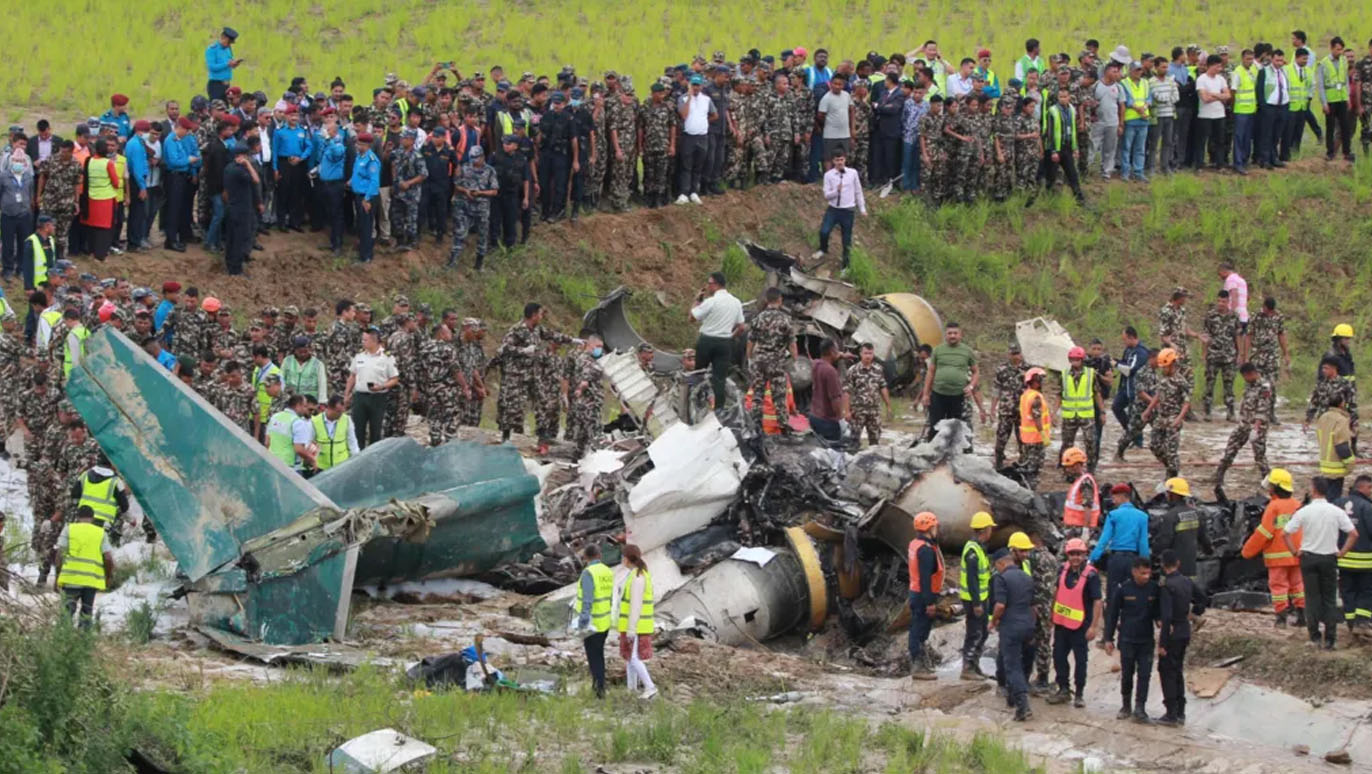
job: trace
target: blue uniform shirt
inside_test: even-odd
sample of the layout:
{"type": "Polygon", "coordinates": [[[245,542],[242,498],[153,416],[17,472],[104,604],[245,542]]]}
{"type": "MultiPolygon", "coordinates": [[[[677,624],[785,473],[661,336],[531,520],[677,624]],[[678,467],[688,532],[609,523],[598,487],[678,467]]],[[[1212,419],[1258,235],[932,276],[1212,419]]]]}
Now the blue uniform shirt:
{"type": "Polygon", "coordinates": [[[148,175],[150,170],[148,164],[146,147],[141,137],[134,136],[126,145],[125,154],[127,161],[128,174],[136,183],[140,191],[148,188],[148,175]]]}
{"type": "MultiPolygon", "coordinates": [[[[161,331],[168,316],[174,308],[174,304],[166,298],[160,301],[154,315],[154,331],[161,331]]],[[[169,346],[172,338],[170,331],[164,331],[162,337],[165,346],[169,346]]]]}
{"type": "Polygon", "coordinates": [[[316,137],[316,144],[321,150],[318,167],[320,180],[329,182],[342,180],[344,175],[344,164],[346,156],[346,147],[340,134],[331,139],[327,138],[320,132],[316,137]]]}
{"type": "Polygon", "coordinates": [[[296,157],[306,159],[310,158],[312,145],[309,131],[301,126],[291,127],[287,125],[278,128],[272,138],[273,152],[273,169],[280,169],[283,162],[290,157],[296,157]]]}
{"type": "Polygon", "coordinates": [[[163,143],[163,152],[168,171],[185,173],[190,171],[191,167],[190,158],[194,155],[198,155],[198,149],[195,144],[193,135],[188,133],[184,138],[178,139],[174,134],[163,143]]]}
{"type": "Polygon", "coordinates": [[[177,364],[177,359],[169,352],[164,349],[159,351],[156,361],[168,370],[174,372],[177,364]]]}
{"type": "Polygon", "coordinates": [[[215,41],[206,49],[205,58],[209,79],[219,81],[231,81],[234,69],[229,64],[233,57],[232,49],[221,45],[219,41],[215,41]]]}
{"type": "Polygon", "coordinates": [[[1109,512],[1099,539],[1089,558],[1092,563],[1096,562],[1106,549],[1117,552],[1133,552],[1144,558],[1149,558],[1150,554],[1148,534],[1149,520],[1148,515],[1131,504],[1127,503],[1109,512]]]}
{"type": "Polygon", "coordinates": [[[111,109],[105,112],[100,118],[101,122],[115,123],[118,126],[117,133],[120,138],[126,139],[132,134],[132,122],[130,117],[127,113],[121,114],[117,114],[111,109]]]}
{"type": "Polygon", "coordinates": [[[354,163],[352,176],[349,182],[349,186],[354,193],[368,199],[379,195],[380,187],[380,161],[374,152],[369,149],[363,154],[358,155],[354,163]]]}

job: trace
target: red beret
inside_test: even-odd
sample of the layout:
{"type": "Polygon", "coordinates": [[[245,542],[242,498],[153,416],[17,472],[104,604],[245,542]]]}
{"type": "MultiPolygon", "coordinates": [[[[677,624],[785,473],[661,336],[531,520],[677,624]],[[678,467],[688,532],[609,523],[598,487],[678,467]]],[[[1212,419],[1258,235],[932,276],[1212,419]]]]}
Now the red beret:
{"type": "Polygon", "coordinates": [[[1127,495],[1131,493],[1131,488],[1129,484],[1125,483],[1117,483],[1111,487],[1110,492],[1112,494],[1123,494],[1127,495]]]}
{"type": "Polygon", "coordinates": [[[162,287],[162,291],[164,294],[171,293],[175,293],[181,291],[181,286],[179,282],[173,281],[166,281],[162,287]]]}
{"type": "Polygon", "coordinates": [[[325,116],[336,115],[336,110],[332,107],[327,107],[320,111],[320,116],[325,116]]]}
{"type": "Polygon", "coordinates": [[[362,133],[357,136],[357,141],[363,143],[372,143],[374,139],[372,134],[368,133],[362,133]]]}
{"type": "Polygon", "coordinates": [[[979,50],[977,54],[977,58],[990,57],[992,52],[988,49],[983,48],[979,50]]]}
{"type": "Polygon", "coordinates": [[[242,92],[241,88],[237,86],[231,86],[226,90],[226,94],[233,95],[240,95],[242,92]]]}
{"type": "Polygon", "coordinates": [[[193,131],[198,127],[198,123],[185,116],[183,116],[178,119],[178,126],[193,131]]]}
{"type": "Polygon", "coordinates": [[[120,106],[127,105],[129,98],[123,94],[114,94],[111,98],[111,104],[115,106],[120,106]]]}
{"type": "Polygon", "coordinates": [[[241,122],[238,116],[230,114],[221,119],[222,123],[237,127],[241,122]]]}
{"type": "Polygon", "coordinates": [[[139,132],[150,131],[152,127],[151,122],[145,119],[140,119],[134,122],[133,128],[135,132],[139,132]]]}
{"type": "Polygon", "coordinates": [[[295,104],[288,104],[284,109],[284,114],[294,114],[299,112],[299,107],[295,104]]]}

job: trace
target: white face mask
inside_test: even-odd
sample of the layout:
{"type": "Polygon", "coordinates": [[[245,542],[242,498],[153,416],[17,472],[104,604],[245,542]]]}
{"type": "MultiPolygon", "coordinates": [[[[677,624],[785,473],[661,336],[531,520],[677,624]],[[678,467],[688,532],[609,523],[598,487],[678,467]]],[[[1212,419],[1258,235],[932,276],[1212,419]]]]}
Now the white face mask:
{"type": "Polygon", "coordinates": [[[11,165],[12,172],[17,176],[22,174],[25,170],[25,166],[19,162],[13,162],[11,165]]]}

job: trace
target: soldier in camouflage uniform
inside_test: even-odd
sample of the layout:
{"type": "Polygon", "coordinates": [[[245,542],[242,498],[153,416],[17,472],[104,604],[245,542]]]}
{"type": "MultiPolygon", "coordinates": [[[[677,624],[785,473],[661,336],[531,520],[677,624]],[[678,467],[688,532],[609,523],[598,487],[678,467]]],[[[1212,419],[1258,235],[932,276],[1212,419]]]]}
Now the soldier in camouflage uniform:
{"type": "Polygon", "coordinates": [[[1240,331],[1240,324],[1237,314],[1229,309],[1229,291],[1221,290],[1214,307],[1207,311],[1202,328],[1208,339],[1205,349],[1205,378],[1203,404],[1204,417],[1207,422],[1210,418],[1216,376],[1221,377],[1227,421],[1234,421],[1234,380],[1238,357],[1238,339],[1240,331]]]}
{"type": "Polygon", "coordinates": [[[387,438],[404,436],[410,413],[411,403],[417,388],[419,361],[419,339],[414,318],[406,313],[394,315],[398,326],[386,341],[385,349],[394,359],[399,377],[397,386],[389,391],[385,425],[387,438]]]}
{"type": "Polygon", "coordinates": [[[211,387],[210,402],[232,422],[240,427],[245,433],[252,434],[253,420],[258,407],[255,390],[245,376],[243,363],[235,360],[224,365],[222,379],[211,387]]]}
{"type": "Polygon", "coordinates": [[[52,217],[56,225],[55,239],[56,249],[56,259],[62,259],[67,255],[69,231],[78,211],[78,191],[82,178],[82,166],[73,156],[74,143],[69,140],[63,142],[59,150],[38,166],[39,214],[52,217]]]}
{"type": "MultiPolygon", "coordinates": [[[[194,131],[196,146],[202,149],[206,148],[212,139],[217,139],[220,125],[228,106],[222,101],[215,99],[210,101],[209,116],[202,120],[194,131]]],[[[209,191],[209,183],[206,175],[201,174],[198,178],[195,205],[195,223],[197,231],[202,234],[207,231],[212,217],[213,195],[209,191]]]]}
{"type": "Polygon", "coordinates": [[[459,396],[459,426],[479,427],[487,389],[484,380],[487,360],[482,343],[485,330],[485,323],[476,318],[467,318],[463,320],[460,341],[456,348],[457,378],[462,392],[459,396]]]}
{"type": "Polygon", "coordinates": [[[421,399],[426,404],[430,446],[436,446],[446,442],[456,434],[458,423],[458,388],[453,377],[457,368],[457,353],[452,343],[453,337],[452,331],[445,325],[440,323],[435,329],[433,336],[424,338],[419,346],[418,359],[419,388],[421,399]]]}
{"type": "Polygon", "coordinates": [[[218,359],[220,367],[233,359],[241,363],[251,362],[251,350],[247,342],[232,326],[232,312],[226,305],[222,305],[215,316],[216,323],[206,338],[206,345],[200,352],[201,357],[205,351],[212,352],[218,359]]]}
{"type": "Polygon", "coordinates": [[[67,411],[57,412],[58,395],[50,385],[46,374],[38,373],[32,377],[32,386],[26,391],[15,391],[22,397],[11,404],[16,422],[24,435],[25,455],[23,466],[27,471],[27,481],[31,506],[34,517],[34,527],[30,546],[45,560],[40,571],[40,581],[46,577],[47,553],[58,535],[44,528],[44,521],[52,515],[55,508],[53,495],[56,490],[51,479],[52,466],[56,449],[49,449],[45,441],[50,429],[62,435],[62,425],[53,418],[66,419],[70,416],[67,411]]]}
{"type": "Polygon", "coordinates": [[[1232,464],[1241,448],[1248,442],[1251,435],[1254,459],[1264,477],[1268,474],[1269,468],[1266,457],[1266,447],[1268,428],[1268,419],[1273,410],[1275,395],[1272,384],[1262,378],[1257,368],[1251,363],[1244,363],[1240,370],[1246,385],[1239,411],[1239,424],[1230,434],[1216,473],[1216,491],[1221,490],[1226,472],[1232,464]]]}
{"type": "Polygon", "coordinates": [[[1155,419],[1149,445],[1157,460],[1164,465],[1167,478],[1179,476],[1180,465],[1179,452],[1181,425],[1190,406],[1191,387],[1181,373],[1179,356],[1172,349],[1164,349],[1159,352],[1157,360],[1161,372],[1159,376],[1157,390],[1151,403],[1141,416],[1145,423],[1155,419]]]}
{"type": "Polygon", "coordinates": [[[447,264],[448,268],[456,268],[469,233],[475,226],[476,236],[476,252],[475,269],[481,271],[489,240],[490,201],[497,195],[499,186],[495,169],[485,162],[484,154],[479,146],[469,149],[469,163],[463,165],[454,182],[455,202],[453,209],[454,229],[452,246],[447,264]]]}
{"type": "MultiPolygon", "coordinates": [[[[18,385],[23,383],[22,373],[24,361],[30,359],[22,338],[22,332],[13,311],[5,311],[2,321],[3,331],[0,331],[0,384],[6,387],[5,394],[0,396],[0,427],[3,431],[0,436],[8,437],[16,415],[9,396],[19,394],[18,385]]],[[[0,452],[3,452],[3,438],[0,438],[0,452]]]]}
{"type": "Polygon", "coordinates": [[[361,349],[361,331],[355,320],[356,311],[353,303],[345,299],[336,303],[336,317],[324,339],[321,354],[327,368],[329,395],[344,394],[353,356],[361,349]]]}
{"type": "MultiPolygon", "coordinates": [[[[1071,101],[1079,118],[1079,127],[1089,127],[1095,124],[1098,114],[1099,104],[1095,97],[1096,74],[1094,70],[1086,69],[1080,77],[1074,77],[1074,86],[1071,92],[1071,101]]],[[[1079,157],[1077,167],[1079,178],[1084,181],[1089,174],[1090,166],[1089,161],[1091,145],[1090,141],[1079,141],[1079,157]]],[[[1078,131],[1080,136],[1085,131],[1078,131]]]]}
{"type": "Polygon", "coordinates": [[[1018,191],[1032,191],[1036,187],[1039,168],[1043,158],[1038,120],[1034,116],[1034,103],[1028,100],[1016,114],[1014,120],[1014,161],[1015,173],[1014,188],[1018,191]]]}
{"type": "MultiPolygon", "coordinates": [[[[1098,461],[1099,447],[1095,418],[1106,410],[1101,375],[1097,370],[1085,365],[1085,349],[1074,346],[1069,352],[1069,370],[1060,372],[1058,381],[1060,401],[1059,410],[1061,421],[1062,438],[1058,456],[1058,466],[1062,466],[1061,460],[1064,453],[1075,444],[1078,432],[1082,435],[1083,446],[1087,456],[1089,471],[1094,472],[1098,461]],[[1091,405],[1074,410],[1069,406],[1062,406],[1068,401],[1067,388],[1069,378],[1087,389],[1088,395],[1083,397],[1091,405]],[[1091,416],[1084,416],[1089,411],[1091,416]]],[[[1075,476],[1068,475],[1067,481],[1074,480],[1075,476]]]]}
{"type": "Polygon", "coordinates": [[[294,305],[288,305],[281,310],[281,319],[274,324],[269,332],[269,340],[274,351],[280,355],[282,359],[295,349],[294,338],[303,331],[299,326],[299,308],[294,305]]]}
{"type": "Polygon", "coordinates": [[[773,80],[772,90],[766,96],[766,112],[767,118],[765,131],[768,157],[761,169],[760,175],[773,183],[781,182],[790,175],[795,147],[800,142],[800,130],[794,100],[790,91],[790,82],[787,75],[779,74],[773,80]]]}
{"type": "Polygon", "coordinates": [[[799,71],[791,73],[793,80],[790,91],[792,102],[792,114],[796,129],[799,133],[801,139],[792,146],[792,161],[789,169],[791,176],[798,180],[804,180],[808,163],[810,147],[817,115],[817,108],[814,96],[810,89],[806,87],[803,75],[799,71]]]}
{"type": "MultiPolygon", "coordinates": [[[[85,424],[76,416],[67,427],[67,436],[54,466],[54,472],[58,486],[58,497],[65,500],[66,495],[82,474],[100,462],[103,455],[96,441],[88,434],[85,424]]],[[[69,509],[75,503],[61,503],[64,517],[71,515],[69,509]]]]}
{"type": "Polygon", "coordinates": [[[974,194],[973,184],[977,166],[979,145],[976,134],[978,120],[970,103],[966,99],[950,101],[947,105],[948,114],[944,130],[945,140],[948,144],[948,162],[945,175],[946,195],[943,200],[970,203],[974,194]]]}
{"type": "Polygon", "coordinates": [[[591,170],[586,182],[586,191],[591,201],[591,207],[598,206],[606,181],[606,175],[613,150],[609,145],[608,118],[608,102],[601,83],[592,86],[592,104],[590,112],[594,128],[594,146],[596,151],[592,160],[591,170]]]}
{"type": "Polygon", "coordinates": [[[991,135],[990,172],[987,188],[993,200],[999,202],[1008,198],[1014,188],[1016,173],[1015,140],[1017,117],[1014,110],[1016,99],[1008,97],[1000,100],[997,104],[997,112],[991,119],[991,135]]]}
{"type": "Polygon", "coordinates": [[[564,361],[559,355],[559,342],[549,341],[542,347],[535,360],[534,386],[535,392],[531,395],[534,405],[536,435],[541,439],[555,440],[559,434],[561,422],[562,404],[567,388],[565,377],[568,370],[564,361]]]}
{"type": "Polygon", "coordinates": [[[672,164],[676,154],[676,129],[679,117],[672,103],[666,100],[666,86],[658,81],[651,85],[651,96],[642,107],[643,183],[643,193],[648,206],[655,207],[666,204],[670,198],[671,186],[672,164]]]}
{"type": "Polygon", "coordinates": [[[740,188],[766,180],[770,158],[767,144],[769,116],[767,95],[757,91],[758,82],[746,78],[743,82],[743,121],[740,125],[741,144],[738,150],[737,172],[736,178],[740,188]]]}
{"type": "Polygon", "coordinates": [[[1016,466],[1027,487],[1032,490],[1037,488],[1040,472],[1044,462],[1046,450],[1051,443],[1051,413],[1042,392],[1045,373],[1042,368],[1032,368],[1025,372],[1025,390],[1032,390],[1039,393],[1037,399],[1031,399],[1028,408],[1028,425],[1021,424],[1022,428],[1030,426],[1038,429],[1039,440],[1026,439],[1022,433],[1018,434],[1020,454],[1016,466]]]}
{"type": "Polygon", "coordinates": [[[567,439],[575,445],[578,458],[584,454],[589,446],[601,435],[604,394],[603,369],[598,361],[603,351],[603,344],[598,335],[590,334],[577,358],[569,382],[569,402],[567,439]]]}
{"type": "Polygon", "coordinates": [[[1370,47],[1369,54],[1358,60],[1352,69],[1360,92],[1360,140],[1364,156],[1372,150],[1372,47],[1370,47]]]}
{"type": "Polygon", "coordinates": [[[868,82],[861,78],[855,78],[852,82],[852,149],[848,155],[849,165],[857,169],[860,181],[866,186],[869,182],[868,172],[871,155],[871,136],[874,119],[874,109],[869,97],[868,82]]]}
{"type": "Polygon", "coordinates": [[[1029,366],[1024,362],[1020,346],[1013,342],[1008,349],[1009,360],[995,370],[992,385],[992,413],[995,418],[994,466],[997,470],[1004,466],[1006,450],[1011,437],[1015,438],[1017,448],[1022,456],[1024,445],[1019,442],[1018,434],[1019,420],[1019,403],[1025,387],[1024,376],[1029,366]]]}
{"type": "Polygon", "coordinates": [[[1326,355],[1320,364],[1318,379],[1309,399],[1304,423],[1308,427],[1318,416],[1330,408],[1332,399],[1336,396],[1340,396],[1345,410],[1350,414],[1350,427],[1356,440],[1358,416],[1356,401],[1356,393],[1352,382],[1341,377],[1338,372],[1339,364],[1333,357],[1326,355]]]}
{"type": "Polygon", "coordinates": [[[1134,440],[1140,438],[1145,427],[1148,423],[1144,418],[1145,411],[1152,402],[1157,392],[1158,382],[1157,362],[1158,350],[1150,350],[1146,365],[1142,366],[1134,376],[1135,399],[1128,409],[1128,420],[1127,427],[1118,444],[1115,459],[1116,463],[1125,461],[1124,452],[1134,440]]]}
{"type": "Polygon", "coordinates": [[[380,332],[380,339],[383,346],[398,329],[403,326],[402,319],[410,313],[410,304],[408,296],[398,293],[393,296],[392,305],[392,313],[376,324],[380,332]]]}
{"type": "Polygon", "coordinates": [[[619,93],[606,97],[607,131],[609,138],[608,198],[610,207],[615,211],[623,211],[628,208],[630,193],[634,187],[638,155],[638,137],[639,105],[634,97],[631,85],[625,79],[619,93]]]}
{"type": "Polygon", "coordinates": [[[1033,606],[1036,614],[1034,645],[1035,649],[1034,664],[1035,677],[1030,690],[1036,695],[1044,695],[1049,691],[1052,648],[1052,609],[1059,578],[1059,560],[1043,544],[1038,536],[1031,536],[1035,546],[1029,555],[1030,574],[1034,582],[1033,606]]]}
{"type": "MultiPolygon", "coordinates": [[[[511,327],[504,336],[497,353],[502,369],[501,385],[497,406],[497,423],[502,435],[502,440],[507,441],[512,432],[524,432],[526,411],[529,400],[538,396],[538,387],[535,381],[537,355],[551,342],[570,343],[574,340],[565,334],[545,328],[541,325],[545,312],[540,304],[528,303],[524,310],[524,319],[511,327]]],[[[546,453],[550,438],[540,437],[540,453],[546,453]]]]}
{"type": "Polygon", "coordinates": [[[391,229],[399,250],[412,251],[417,245],[419,208],[423,184],[427,177],[427,165],[415,144],[418,134],[414,129],[406,129],[401,133],[400,148],[392,155],[393,181],[391,188],[391,229]]]}
{"type": "Polygon", "coordinates": [[[937,206],[946,200],[948,157],[947,151],[949,138],[945,134],[947,118],[944,112],[944,99],[939,95],[935,95],[930,100],[929,110],[919,119],[918,126],[919,141],[921,146],[921,184],[927,203],[931,206],[937,206]]]}
{"type": "Polygon", "coordinates": [[[847,417],[855,435],[859,436],[865,430],[867,434],[869,446],[879,445],[881,434],[882,407],[884,403],[886,416],[890,417],[891,407],[884,367],[875,361],[874,346],[865,342],[861,347],[859,363],[849,367],[844,376],[844,389],[849,409],[847,417]]]}
{"type": "Polygon", "coordinates": [[[790,314],[782,308],[782,293],[777,287],[767,288],[764,297],[767,307],[755,317],[750,325],[747,347],[747,359],[750,375],[748,392],[752,394],[751,414],[756,425],[761,428],[765,392],[770,389],[777,421],[783,433],[789,433],[789,416],[786,405],[789,383],[788,374],[790,365],[798,355],[794,322],[790,314]]]}
{"type": "Polygon", "coordinates": [[[1186,317],[1185,299],[1189,294],[1185,288],[1177,287],[1173,292],[1170,301],[1159,310],[1158,331],[1163,347],[1171,348],[1177,357],[1177,370],[1188,386],[1188,397],[1194,387],[1194,375],[1187,348],[1189,338],[1199,338],[1198,334],[1190,329],[1186,317]]]}
{"type": "MultiPolygon", "coordinates": [[[[1289,359],[1286,354],[1286,342],[1284,328],[1284,317],[1276,308],[1276,298],[1267,297],[1261,310],[1250,318],[1249,333],[1251,340],[1251,353],[1250,360],[1258,369],[1263,379],[1274,387],[1278,384],[1282,364],[1289,366],[1289,359]]],[[[1269,418],[1269,424],[1277,424],[1274,413],[1269,418]]]]}

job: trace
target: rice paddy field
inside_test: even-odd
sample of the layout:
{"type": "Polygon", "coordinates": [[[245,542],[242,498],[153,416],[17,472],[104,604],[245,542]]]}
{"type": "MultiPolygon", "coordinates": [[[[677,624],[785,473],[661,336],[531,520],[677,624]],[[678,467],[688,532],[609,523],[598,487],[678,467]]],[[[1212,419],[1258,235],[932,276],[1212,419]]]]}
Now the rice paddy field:
{"type": "Polygon", "coordinates": [[[437,61],[453,61],[464,75],[499,63],[516,78],[522,70],[551,75],[568,63],[587,75],[613,69],[632,74],[640,82],[658,75],[663,67],[722,49],[733,59],[753,47],[771,55],[795,46],[828,48],[836,59],[861,57],[869,51],[908,51],[933,37],[950,59],[990,46],[1000,67],[1011,70],[1027,36],[1041,38],[1044,54],[1064,51],[1075,57],[1087,38],[1098,38],[1105,53],[1123,41],[1136,55],[1186,44],[1242,46],[1263,39],[1286,46],[1291,29],[1305,28],[1314,43],[1336,33],[1361,52],[1372,33],[1372,4],[1355,0],[1327,0],[1267,6],[1234,0],[1129,4],[864,0],[836,4],[812,2],[723,3],[581,0],[441,3],[428,0],[396,0],[383,4],[362,0],[233,0],[211,4],[154,0],[128,5],[104,0],[51,0],[42,3],[16,2],[5,8],[5,67],[0,69],[0,103],[14,121],[38,108],[77,114],[100,112],[114,90],[131,95],[133,113],[165,98],[185,99],[204,90],[203,52],[226,24],[241,32],[234,52],[245,59],[234,83],[280,94],[293,75],[306,75],[312,88],[323,88],[336,75],[361,95],[388,71],[415,82],[437,61]]]}

